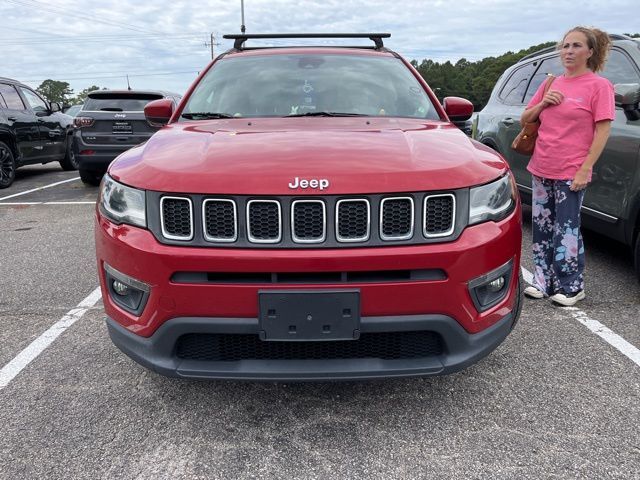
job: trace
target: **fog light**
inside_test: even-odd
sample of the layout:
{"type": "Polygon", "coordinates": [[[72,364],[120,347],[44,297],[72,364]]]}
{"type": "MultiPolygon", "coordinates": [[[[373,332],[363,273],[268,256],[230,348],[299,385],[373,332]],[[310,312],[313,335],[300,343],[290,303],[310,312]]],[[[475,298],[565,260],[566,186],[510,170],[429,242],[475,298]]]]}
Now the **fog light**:
{"type": "Polygon", "coordinates": [[[104,269],[109,296],[113,302],[123,309],[137,316],[141,314],[145,306],[150,293],[150,286],[143,282],[121,272],[115,269],[106,263],[104,263],[104,269]]]}
{"type": "Polygon", "coordinates": [[[118,280],[114,280],[112,284],[115,293],[121,296],[127,295],[129,292],[129,287],[123,283],[118,280]]]}
{"type": "Polygon", "coordinates": [[[490,292],[494,293],[499,291],[503,288],[505,284],[505,280],[504,276],[502,276],[490,282],[487,287],[490,292]]]}
{"type": "Polygon", "coordinates": [[[479,312],[483,312],[496,305],[505,298],[509,290],[506,286],[510,284],[513,273],[513,266],[514,260],[510,261],[494,270],[472,280],[468,284],[469,292],[474,305],[479,312]]]}

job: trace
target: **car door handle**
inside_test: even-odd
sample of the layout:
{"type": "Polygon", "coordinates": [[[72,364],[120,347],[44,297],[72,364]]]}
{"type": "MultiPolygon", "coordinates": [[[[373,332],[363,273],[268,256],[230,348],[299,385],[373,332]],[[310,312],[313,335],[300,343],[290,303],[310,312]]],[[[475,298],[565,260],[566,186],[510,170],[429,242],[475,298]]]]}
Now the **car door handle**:
{"type": "Polygon", "coordinates": [[[38,118],[37,121],[39,123],[44,123],[45,121],[44,119],[38,118]]]}
{"type": "Polygon", "coordinates": [[[17,117],[10,116],[8,117],[7,117],[9,121],[15,122],[16,120],[17,122],[17,117]]]}
{"type": "Polygon", "coordinates": [[[61,135],[62,131],[58,129],[54,129],[56,130],[50,130],[49,132],[49,136],[51,137],[55,137],[61,135]]]}
{"type": "Polygon", "coordinates": [[[506,118],[502,120],[501,119],[500,123],[506,126],[510,126],[514,124],[515,122],[516,121],[512,118],[506,118]]]}

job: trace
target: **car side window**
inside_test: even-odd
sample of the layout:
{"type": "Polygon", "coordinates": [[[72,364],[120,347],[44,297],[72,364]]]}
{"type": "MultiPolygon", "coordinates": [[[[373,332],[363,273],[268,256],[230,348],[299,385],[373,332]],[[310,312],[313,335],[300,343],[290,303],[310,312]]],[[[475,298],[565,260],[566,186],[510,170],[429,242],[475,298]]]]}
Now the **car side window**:
{"type": "Polygon", "coordinates": [[[632,62],[624,52],[613,48],[610,52],[605,68],[601,75],[609,80],[613,84],[638,83],[640,82],[640,77],[632,62]]]}
{"type": "Polygon", "coordinates": [[[20,87],[21,90],[31,107],[35,112],[47,112],[48,108],[45,102],[40,97],[30,90],[20,87]]]}
{"type": "Polygon", "coordinates": [[[530,79],[535,69],[535,65],[531,63],[516,70],[508,79],[499,93],[499,97],[504,103],[512,105],[517,105],[521,104],[525,92],[530,79]]]}
{"type": "Polygon", "coordinates": [[[541,62],[540,66],[531,80],[524,98],[524,104],[526,105],[533,96],[542,83],[547,77],[549,75],[559,76],[565,71],[560,60],[559,55],[546,59],[541,62]]]}
{"type": "Polygon", "coordinates": [[[0,83],[0,93],[6,104],[8,109],[17,110],[25,110],[25,106],[21,98],[18,93],[12,85],[4,84],[0,83]]]}

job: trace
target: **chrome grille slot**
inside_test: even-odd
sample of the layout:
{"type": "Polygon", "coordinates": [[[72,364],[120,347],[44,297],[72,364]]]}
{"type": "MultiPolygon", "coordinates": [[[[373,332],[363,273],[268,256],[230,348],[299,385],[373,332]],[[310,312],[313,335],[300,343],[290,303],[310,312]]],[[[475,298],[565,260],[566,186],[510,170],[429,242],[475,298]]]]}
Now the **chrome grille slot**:
{"type": "Polygon", "coordinates": [[[282,219],[280,203],[274,200],[250,200],[247,204],[247,228],[248,240],[253,243],[277,243],[281,241],[282,235],[282,219]]]}
{"type": "Polygon", "coordinates": [[[320,200],[297,200],[292,203],[291,212],[291,228],[293,241],[299,243],[315,243],[324,242],[326,235],[326,210],[324,202],[320,200]]]}
{"type": "Polygon", "coordinates": [[[455,197],[451,194],[443,194],[439,195],[429,195],[425,197],[424,206],[424,223],[423,232],[426,237],[444,237],[452,234],[455,226],[455,197]]]}
{"type": "Polygon", "coordinates": [[[206,199],[203,203],[203,224],[205,240],[213,242],[233,242],[237,240],[237,219],[236,204],[232,200],[224,199],[206,199]]]}
{"type": "Polygon", "coordinates": [[[160,199],[161,208],[161,223],[163,236],[172,240],[191,240],[193,237],[193,213],[192,202],[190,198],[164,196],[160,199]]]}
{"type": "Polygon", "coordinates": [[[370,234],[370,203],[365,199],[346,199],[337,201],[336,212],[336,237],[339,242],[355,242],[368,241],[370,234]]]}
{"type": "Polygon", "coordinates": [[[381,201],[380,214],[380,237],[384,240],[403,240],[411,238],[413,234],[414,220],[414,206],[412,197],[395,197],[391,198],[386,198],[381,201]]]}

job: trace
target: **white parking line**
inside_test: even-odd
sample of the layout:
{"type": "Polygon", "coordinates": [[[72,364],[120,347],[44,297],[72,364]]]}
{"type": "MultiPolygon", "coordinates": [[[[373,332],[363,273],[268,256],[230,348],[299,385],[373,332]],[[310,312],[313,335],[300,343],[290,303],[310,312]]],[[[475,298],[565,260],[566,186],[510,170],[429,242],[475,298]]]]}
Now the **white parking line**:
{"type": "Polygon", "coordinates": [[[96,201],[61,201],[59,202],[4,202],[0,203],[0,206],[4,205],[9,206],[23,206],[28,205],[26,206],[37,205],[86,205],[84,204],[91,205],[95,205],[96,201]]]}
{"type": "Polygon", "coordinates": [[[78,180],[79,180],[79,176],[74,178],[65,180],[33,189],[27,191],[21,192],[4,197],[0,198],[0,201],[6,200],[12,198],[30,193],[48,188],[73,181],[78,180]]]}
{"type": "MultiPolygon", "coordinates": [[[[640,350],[620,336],[598,321],[589,318],[587,314],[576,307],[558,307],[570,312],[571,316],[586,327],[633,361],[640,367],[640,350]]],[[[525,268],[521,267],[524,280],[529,284],[532,284],[533,274],[525,268]]]]}
{"type": "Polygon", "coordinates": [[[11,381],[17,375],[40,354],[60,335],[84,315],[89,308],[93,307],[101,297],[100,287],[98,287],[76,306],[76,308],[72,309],[28,346],[0,370],[0,390],[7,386],[11,381]]]}

